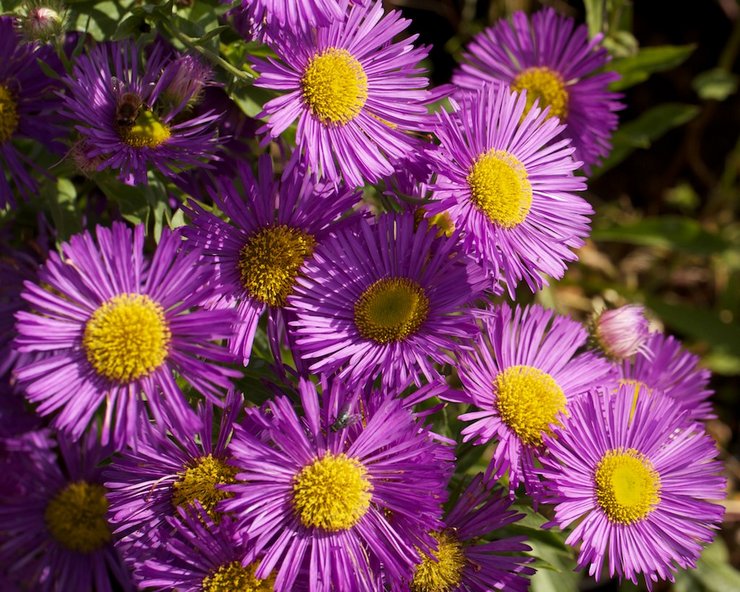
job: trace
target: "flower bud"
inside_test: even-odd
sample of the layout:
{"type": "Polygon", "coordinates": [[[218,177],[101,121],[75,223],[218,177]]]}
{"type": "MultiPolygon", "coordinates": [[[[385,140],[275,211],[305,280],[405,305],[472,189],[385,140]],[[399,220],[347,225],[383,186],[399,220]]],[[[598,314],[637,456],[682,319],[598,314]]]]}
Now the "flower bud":
{"type": "Polygon", "coordinates": [[[22,34],[28,41],[39,41],[46,42],[54,39],[60,36],[63,31],[66,17],[66,10],[62,4],[53,0],[42,2],[32,0],[26,4],[22,16],[19,17],[19,26],[22,34]]]}
{"type": "Polygon", "coordinates": [[[159,83],[162,87],[160,99],[167,107],[167,111],[178,112],[197,103],[201,97],[203,87],[211,81],[212,73],[211,68],[192,55],[183,55],[167,65],[162,73],[159,83]]]}
{"type": "Polygon", "coordinates": [[[610,310],[604,310],[594,315],[591,331],[593,339],[601,350],[609,357],[613,359],[623,359],[631,356],[644,349],[649,333],[648,322],[644,314],[644,308],[640,305],[631,304],[610,310]]]}

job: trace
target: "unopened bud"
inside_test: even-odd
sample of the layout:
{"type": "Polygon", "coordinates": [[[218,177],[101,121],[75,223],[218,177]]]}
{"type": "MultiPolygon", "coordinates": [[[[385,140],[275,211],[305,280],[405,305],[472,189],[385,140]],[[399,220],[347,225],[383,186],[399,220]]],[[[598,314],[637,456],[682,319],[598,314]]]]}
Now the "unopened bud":
{"type": "Polygon", "coordinates": [[[200,100],[202,91],[205,85],[209,83],[212,77],[212,72],[211,68],[192,55],[184,55],[167,65],[162,73],[159,84],[163,86],[159,99],[166,105],[170,111],[177,112],[188,107],[191,107],[200,100]]]}
{"type": "Polygon", "coordinates": [[[30,41],[39,41],[46,42],[57,38],[63,33],[66,16],[66,11],[62,3],[51,0],[47,2],[40,2],[32,0],[26,4],[22,16],[19,17],[19,26],[24,37],[30,41]]]}
{"type": "Polygon", "coordinates": [[[634,355],[644,349],[649,333],[648,322],[644,313],[644,308],[640,305],[633,304],[610,310],[604,310],[594,316],[591,330],[593,339],[601,350],[610,358],[620,360],[634,355]]]}

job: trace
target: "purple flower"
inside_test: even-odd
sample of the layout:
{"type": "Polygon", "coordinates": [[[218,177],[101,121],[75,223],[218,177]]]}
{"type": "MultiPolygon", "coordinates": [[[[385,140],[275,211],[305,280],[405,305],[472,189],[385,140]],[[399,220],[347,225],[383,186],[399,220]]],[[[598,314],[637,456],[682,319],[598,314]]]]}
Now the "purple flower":
{"type": "Polygon", "coordinates": [[[594,315],[592,323],[592,336],[601,351],[611,359],[620,360],[628,358],[640,352],[647,353],[647,343],[650,333],[647,319],[644,314],[644,308],[640,305],[632,304],[609,310],[604,310],[594,315]]]}
{"type": "Polygon", "coordinates": [[[392,160],[403,158],[415,150],[420,142],[405,132],[426,127],[428,93],[425,89],[428,83],[418,64],[426,56],[427,48],[413,48],[415,36],[397,43],[392,40],[406,29],[410,21],[401,18],[400,12],[394,11],[384,16],[381,2],[377,1],[366,6],[352,6],[345,20],[337,19],[327,26],[312,30],[283,31],[273,42],[279,61],[270,59],[255,66],[260,75],[255,85],[288,93],[267,102],[261,115],[271,118],[263,129],[275,138],[298,119],[296,140],[298,151],[304,155],[313,175],[338,183],[343,178],[350,186],[360,186],[393,173],[392,160]]]}
{"type": "Polygon", "coordinates": [[[274,350],[279,351],[277,334],[284,323],[284,309],[288,297],[294,292],[300,269],[337,224],[339,216],[360,200],[360,195],[347,189],[337,190],[327,184],[315,185],[300,166],[291,167],[280,182],[275,181],[269,156],[263,156],[259,162],[259,171],[256,179],[246,162],[238,163],[236,171],[238,182],[223,176],[207,189],[213,201],[229,218],[229,223],[190,201],[192,224],[183,232],[197,248],[201,248],[206,258],[203,264],[214,266],[222,306],[236,305],[237,319],[229,345],[232,352],[243,359],[244,366],[248,363],[258,322],[264,311],[268,311],[268,330],[274,350]]]}
{"type": "Polygon", "coordinates": [[[618,122],[616,112],[623,106],[618,102],[622,95],[608,91],[608,85],[620,76],[614,72],[604,72],[603,68],[609,59],[607,51],[599,46],[602,36],[598,35],[589,41],[586,25],[576,27],[573,19],[557,14],[553,9],[547,8],[532,15],[531,24],[525,12],[516,12],[510,21],[504,20],[478,34],[470,45],[459,70],[453,77],[453,83],[467,89],[478,89],[491,83],[509,86],[514,90],[527,92],[527,106],[531,107],[536,99],[541,108],[549,107],[548,116],[561,121],[567,127],[558,129],[562,137],[573,138],[576,160],[582,160],[587,170],[610,152],[610,137],[618,122]]]}
{"type": "Polygon", "coordinates": [[[456,113],[439,112],[436,133],[442,144],[433,156],[438,175],[436,184],[432,186],[437,201],[428,205],[430,214],[447,213],[462,232],[463,247],[487,270],[494,280],[504,279],[512,298],[517,284],[522,278],[533,292],[548,284],[542,273],[555,278],[563,277],[567,262],[578,258],[571,250],[583,245],[583,240],[589,233],[589,215],[594,212],[587,202],[573,193],[585,189],[584,178],[572,175],[579,164],[572,159],[568,140],[552,142],[562,127],[537,109],[530,109],[525,116],[526,97],[509,91],[506,87],[489,87],[479,93],[464,95],[456,113]]]}
{"type": "Polygon", "coordinates": [[[237,483],[227,487],[235,496],[222,502],[221,511],[234,513],[245,535],[253,541],[254,551],[262,557],[256,576],[263,579],[275,572],[275,591],[291,591],[300,571],[307,568],[308,588],[311,592],[381,590],[380,577],[390,582],[412,577],[414,563],[420,561],[419,551],[427,551],[435,543],[428,533],[440,529],[441,506],[452,465],[451,449],[435,442],[397,398],[374,399],[373,406],[358,404],[354,393],[335,381],[330,389],[324,382],[320,405],[315,385],[306,379],[298,384],[305,416],[299,418],[291,401],[281,395],[268,405],[271,419],[266,439],[238,426],[230,447],[234,465],[238,468],[237,483]],[[361,416],[357,421],[339,421],[345,414],[361,416]]]}
{"type": "Polygon", "coordinates": [[[458,365],[460,379],[465,390],[454,396],[451,391],[442,396],[449,399],[474,405],[476,409],[459,417],[463,421],[473,422],[462,430],[463,440],[479,445],[498,442],[485,478],[499,479],[509,471],[509,486],[512,493],[522,481],[529,494],[538,497],[539,483],[534,467],[536,461],[544,454],[543,439],[567,415],[572,400],[609,376],[612,370],[608,362],[592,353],[576,353],[587,342],[587,332],[578,322],[537,306],[512,309],[505,304],[481,314],[482,330],[473,352],[461,354],[458,365]]]}
{"type": "Polygon", "coordinates": [[[589,566],[589,575],[600,576],[604,562],[608,559],[608,572],[636,583],[638,574],[643,574],[649,589],[657,579],[672,580],[676,567],[693,568],[703,545],[711,541],[724,513],[723,507],[706,501],[725,497],[725,480],[720,474],[723,465],[716,461],[717,450],[713,441],[698,424],[686,424],[683,410],[670,399],[657,392],[650,397],[640,397],[634,409],[631,385],[623,385],[616,396],[595,391],[574,401],[562,426],[545,438],[549,453],[543,460],[543,474],[549,494],[547,501],[555,504],[555,523],[562,528],[578,521],[565,543],[580,546],[578,569],[589,566]]]}
{"type": "Polygon", "coordinates": [[[30,158],[24,155],[25,150],[19,150],[14,146],[15,140],[30,139],[40,143],[50,150],[58,148],[52,140],[63,132],[56,114],[59,101],[54,92],[58,84],[46,75],[38,64],[38,60],[57,66],[58,61],[51,46],[23,42],[15,30],[13,17],[0,16],[0,165],[3,171],[0,175],[0,210],[15,203],[14,195],[28,196],[37,194],[39,188],[27,169],[39,169],[30,158]]]}
{"type": "Polygon", "coordinates": [[[421,564],[417,566],[412,581],[395,588],[399,592],[405,591],[418,592],[489,592],[493,590],[510,590],[516,592],[525,592],[529,586],[529,580],[524,576],[534,574],[534,569],[526,566],[533,558],[514,555],[531,549],[523,543],[526,537],[516,536],[487,541],[482,537],[490,537],[491,533],[521,519],[525,516],[509,508],[513,501],[502,496],[500,490],[486,489],[480,473],[459,497],[455,505],[444,520],[445,528],[432,534],[437,544],[430,554],[425,553],[421,564]]]}
{"type": "Polygon", "coordinates": [[[415,230],[414,215],[409,213],[402,215],[382,215],[375,224],[365,221],[340,232],[317,249],[314,259],[306,264],[293,296],[289,299],[298,319],[291,323],[298,350],[305,359],[315,359],[311,371],[330,373],[339,370],[339,376],[355,383],[373,379],[380,375],[386,387],[402,389],[411,381],[420,382],[420,374],[429,379],[437,375],[433,364],[450,361],[449,352],[459,348],[458,340],[466,340],[477,331],[468,305],[481,293],[485,280],[481,271],[457,250],[457,237],[441,237],[422,220],[415,230]]]}
{"type": "Polygon", "coordinates": [[[700,421],[715,418],[709,398],[713,392],[708,386],[711,374],[708,369],[699,367],[699,357],[687,351],[676,338],[658,333],[653,333],[649,338],[643,350],[637,353],[633,358],[624,360],[617,366],[618,372],[616,377],[620,384],[631,384],[635,386],[635,398],[640,393],[659,391],[669,397],[685,411],[687,420],[700,421]]]}
{"type": "Polygon", "coordinates": [[[242,0],[241,8],[245,16],[249,18],[258,31],[262,31],[268,39],[287,27],[293,31],[308,29],[318,26],[327,26],[336,21],[342,21],[345,17],[348,0],[303,0],[299,2],[292,0],[242,0]]]}
{"type": "Polygon", "coordinates": [[[65,116],[77,122],[76,128],[82,138],[81,146],[87,159],[98,163],[98,170],[109,168],[118,171],[120,180],[132,184],[145,184],[150,166],[169,176],[175,175],[184,168],[205,165],[204,160],[212,158],[216,149],[215,121],[219,116],[211,113],[191,117],[186,108],[207,81],[211,71],[203,66],[195,67],[195,58],[166,57],[164,44],[153,44],[144,67],[139,62],[142,51],[132,43],[110,43],[99,45],[77,60],[72,74],[67,80],[69,91],[65,98],[65,116]],[[187,85],[183,84],[183,77],[190,77],[187,85]],[[200,80],[192,79],[194,75],[205,77],[200,80]]]}
{"type": "Polygon", "coordinates": [[[180,233],[165,230],[151,260],[144,257],[144,226],[138,225],[133,232],[122,223],[115,223],[112,229],[97,227],[97,242],[89,232],[74,236],[62,246],[63,258],[53,252],[39,272],[39,284],[27,282],[23,297],[34,310],[17,312],[17,350],[39,354],[15,371],[29,401],[38,403],[37,411],[43,415],[56,414],[51,424],[79,439],[101,405],[105,411],[102,421],[102,442],[112,441],[117,449],[135,440],[147,406],[159,424],[166,417],[187,426],[193,415],[173,372],[217,405],[235,372],[215,364],[234,360],[227,351],[211,342],[228,336],[233,317],[228,311],[208,311],[195,308],[210,294],[204,287],[212,276],[198,261],[200,252],[182,253],[180,233]]]}
{"type": "Polygon", "coordinates": [[[0,498],[0,532],[4,533],[0,548],[0,562],[10,575],[24,583],[24,589],[46,592],[58,592],[74,590],[95,590],[99,592],[111,592],[115,590],[133,590],[128,573],[111,543],[111,531],[106,519],[107,503],[100,473],[99,465],[112,451],[96,443],[96,434],[93,429],[86,438],[74,444],[61,435],[58,439],[60,460],[64,471],[53,455],[37,455],[25,460],[19,468],[24,480],[34,486],[25,489],[22,495],[12,495],[6,499],[0,498]]]}

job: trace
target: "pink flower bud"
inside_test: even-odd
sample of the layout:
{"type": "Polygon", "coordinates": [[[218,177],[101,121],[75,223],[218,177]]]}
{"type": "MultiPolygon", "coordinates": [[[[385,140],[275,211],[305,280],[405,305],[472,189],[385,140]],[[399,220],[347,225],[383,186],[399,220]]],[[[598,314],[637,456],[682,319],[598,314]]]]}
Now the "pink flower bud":
{"type": "Polygon", "coordinates": [[[606,355],[615,359],[623,359],[631,356],[643,350],[649,334],[648,322],[644,314],[644,308],[640,305],[633,304],[610,310],[605,310],[595,316],[592,329],[593,336],[596,342],[606,355]]]}

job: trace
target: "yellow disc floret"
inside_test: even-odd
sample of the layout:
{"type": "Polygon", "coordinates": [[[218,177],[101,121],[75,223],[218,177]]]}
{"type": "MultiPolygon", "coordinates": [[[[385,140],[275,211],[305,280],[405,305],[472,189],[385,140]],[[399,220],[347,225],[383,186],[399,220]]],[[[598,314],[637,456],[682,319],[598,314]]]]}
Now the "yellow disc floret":
{"type": "Polygon", "coordinates": [[[218,502],[232,496],[230,492],[217,488],[217,486],[235,483],[236,467],[230,465],[220,459],[216,458],[211,454],[199,458],[190,466],[180,472],[178,480],[173,483],[172,496],[172,502],[174,506],[190,506],[197,499],[201,505],[212,518],[216,518],[217,514],[215,507],[218,502]]]}
{"type": "Polygon", "coordinates": [[[308,257],[312,255],[316,243],[313,236],[299,229],[283,225],[265,227],[250,236],[240,253],[238,265],[242,284],[252,297],[270,306],[279,307],[285,306],[287,298],[293,291],[298,271],[308,257]]]}
{"type": "Polygon", "coordinates": [[[538,100],[540,110],[550,106],[549,117],[556,117],[562,120],[567,117],[568,109],[569,95],[562,77],[557,72],[546,67],[532,67],[523,71],[515,77],[511,85],[512,89],[519,92],[527,90],[526,107],[525,114],[530,110],[536,100],[538,100]]]}
{"type": "Polygon", "coordinates": [[[111,533],[106,518],[108,506],[103,486],[83,481],[77,481],[69,484],[50,501],[44,512],[44,520],[51,535],[66,549],[81,553],[91,553],[106,545],[111,540],[111,533]]]}
{"type": "Polygon", "coordinates": [[[480,155],[471,168],[467,178],[473,204],[495,224],[503,228],[514,228],[526,219],[532,205],[532,189],[525,166],[514,156],[503,150],[492,149],[480,155]]]}
{"type": "Polygon", "coordinates": [[[120,294],[103,303],[92,315],[85,326],[83,337],[83,345],[89,362],[98,374],[110,380],[120,383],[127,383],[149,374],[160,366],[166,359],[171,336],[162,307],[144,294],[120,294]]]}
{"type": "Polygon", "coordinates": [[[405,278],[385,278],[375,282],[364,291],[356,302],[354,308],[354,319],[358,330],[363,337],[382,344],[403,340],[417,332],[429,314],[429,300],[423,288],[411,279],[405,278]]]}
{"type": "Polygon", "coordinates": [[[147,109],[142,109],[132,126],[128,127],[118,127],[119,133],[122,140],[129,145],[135,148],[155,148],[166,142],[171,136],[170,128],[167,124],[160,122],[156,115],[151,111],[147,109]]]}
{"type": "Polygon", "coordinates": [[[357,459],[348,457],[344,454],[334,455],[329,453],[303,468],[293,479],[293,506],[303,526],[334,532],[351,528],[364,516],[370,506],[372,486],[367,477],[367,470],[357,459]]]}
{"type": "Polygon", "coordinates": [[[648,458],[634,448],[625,449],[619,448],[607,451],[596,467],[594,478],[597,501],[610,521],[617,524],[628,525],[645,519],[659,503],[661,483],[659,475],[648,458]]]}
{"type": "Polygon", "coordinates": [[[251,564],[246,567],[242,566],[240,562],[236,561],[223,565],[203,579],[200,588],[201,592],[273,592],[274,588],[274,576],[262,580],[255,578],[256,564],[251,564]]]}
{"type": "Polygon", "coordinates": [[[437,541],[438,546],[437,550],[431,552],[431,556],[422,553],[422,561],[417,567],[410,588],[410,592],[451,592],[457,588],[462,580],[462,574],[466,561],[462,544],[454,535],[447,531],[432,533],[432,537],[437,541]]]}
{"type": "Polygon", "coordinates": [[[8,88],[0,83],[0,144],[8,141],[12,136],[18,127],[19,119],[17,104],[8,88]]]}
{"type": "Polygon", "coordinates": [[[566,410],[566,398],[561,388],[549,374],[531,366],[512,366],[499,373],[494,380],[496,396],[496,406],[502,421],[516,434],[523,444],[533,446],[541,445],[543,435],[551,432],[550,426],[557,423],[558,414],[566,410]]]}
{"type": "Polygon", "coordinates": [[[345,49],[329,48],[312,57],[300,81],[304,100],[315,117],[325,124],[343,125],[353,120],[361,111],[368,97],[368,82],[366,74],[360,62],[345,49]]]}

